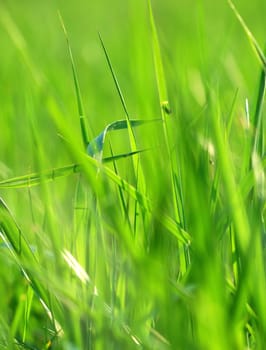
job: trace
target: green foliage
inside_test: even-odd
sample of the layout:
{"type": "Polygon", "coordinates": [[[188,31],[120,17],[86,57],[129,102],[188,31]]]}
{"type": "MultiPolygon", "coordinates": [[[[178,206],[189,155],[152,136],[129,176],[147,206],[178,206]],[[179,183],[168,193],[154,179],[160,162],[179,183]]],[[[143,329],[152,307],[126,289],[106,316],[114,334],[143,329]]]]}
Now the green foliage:
{"type": "Polygon", "coordinates": [[[0,71],[1,111],[2,115],[0,161],[0,279],[0,349],[7,349],[222,349],[266,349],[265,211],[265,151],[264,138],[265,56],[259,42],[263,35],[263,1],[256,0],[252,12],[247,2],[240,1],[237,7],[229,0],[214,5],[212,1],[182,2],[140,1],[128,2],[114,1],[107,9],[106,2],[93,3],[79,0],[75,6],[70,2],[53,1],[37,2],[28,0],[22,4],[9,2],[0,5],[0,29],[2,44],[0,71]]]}

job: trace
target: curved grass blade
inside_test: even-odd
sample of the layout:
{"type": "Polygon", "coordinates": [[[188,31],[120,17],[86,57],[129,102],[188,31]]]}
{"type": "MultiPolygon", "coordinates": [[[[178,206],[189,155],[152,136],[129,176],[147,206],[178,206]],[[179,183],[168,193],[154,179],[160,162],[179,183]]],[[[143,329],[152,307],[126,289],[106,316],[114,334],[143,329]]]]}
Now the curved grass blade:
{"type": "Polygon", "coordinates": [[[77,102],[79,116],[80,120],[80,124],[83,143],[85,148],[89,142],[89,140],[87,132],[87,128],[82,98],[78,79],[77,73],[71,48],[67,31],[62,17],[59,11],[58,13],[59,19],[66,39],[71,65],[74,82],[75,89],[77,102]]]}
{"type": "Polygon", "coordinates": [[[255,38],[252,33],[249,29],[242,17],[239,13],[235,6],[231,0],[228,0],[228,3],[240,23],[246,34],[254,51],[255,51],[257,57],[262,65],[263,69],[266,70],[266,58],[263,52],[255,38]]]}
{"type": "MultiPolygon", "coordinates": [[[[128,122],[125,120],[118,120],[106,126],[102,133],[101,133],[87,145],[87,153],[91,156],[101,161],[102,160],[102,156],[104,144],[106,136],[109,131],[116,130],[127,129],[128,127],[128,122]]],[[[143,125],[144,124],[157,121],[160,121],[160,119],[155,119],[153,120],[130,120],[130,122],[131,128],[143,125]]],[[[136,155],[136,151],[132,153],[136,155]]]]}

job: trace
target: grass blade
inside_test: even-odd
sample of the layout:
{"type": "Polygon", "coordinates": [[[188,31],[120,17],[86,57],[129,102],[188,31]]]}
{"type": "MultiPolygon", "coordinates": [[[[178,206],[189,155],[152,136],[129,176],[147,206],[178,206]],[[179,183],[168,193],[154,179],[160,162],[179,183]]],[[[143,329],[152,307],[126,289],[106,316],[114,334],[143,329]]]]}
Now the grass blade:
{"type": "MultiPolygon", "coordinates": [[[[109,131],[116,130],[127,129],[128,127],[128,122],[125,120],[118,120],[106,126],[102,133],[101,133],[89,143],[87,149],[87,153],[91,156],[96,158],[101,161],[102,157],[103,149],[106,136],[109,131]]],[[[160,119],[148,120],[139,120],[135,119],[137,120],[130,120],[130,124],[131,128],[140,126],[149,123],[157,121],[160,121],[160,119]]],[[[135,155],[137,151],[135,151],[134,153],[135,155]]]]}
{"type": "Polygon", "coordinates": [[[264,152],[264,137],[262,115],[262,110],[265,96],[266,82],[266,58],[262,50],[257,41],[252,33],[249,29],[242,17],[231,0],[227,0],[230,6],[241,25],[244,30],[255,53],[262,67],[260,78],[258,94],[255,111],[253,123],[255,132],[252,138],[251,150],[250,159],[250,166],[252,169],[252,158],[255,151],[258,154],[262,157],[264,152]]]}
{"type": "Polygon", "coordinates": [[[228,203],[232,217],[238,237],[240,246],[243,252],[247,251],[250,238],[250,230],[249,223],[247,217],[243,200],[240,194],[239,188],[236,183],[233,164],[230,157],[231,153],[229,147],[228,141],[225,136],[225,130],[222,125],[221,118],[221,112],[219,106],[218,106],[212,118],[213,136],[215,140],[217,151],[217,159],[219,159],[220,171],[221,176],[224,182],[225,190],[228,203]]]}
{"type": "Polygon", "coordinates": [[[260,78],[258,95],[256,104],[256,108],[254,118],[254,126],[255,132],[253,138],[252,150],[253,152],[252,153],[256,152],[258,154],[262,157],[263,156],[264,148],[264,136],[263,129],[262,110],[265,97],[266,81],[266,70],[262,69],[261,71],[260,78]]]}
{"type": "MultiPolygon", "coordinates": [[[[135,137],[130,122],[130,118],[129,114],[124,97],[122,92],[117,78],[114,70],[109,56],[100,33],[99,32],[99,37],[101,45],[103,49],[108,65],[109,68],[117,91],[124,110],[126,118],[128,125],[129,138],[132,151],[136,151],[137,149],[135,137]]],[[[135,163],[135,172],[137,168],[135,163]]]]}
{"type": "Polygon", "coordinates": [[[1,197],[0,199],[0,214],[1,220],[0,224],[1,226],[1,231],[5,236],[7,240],[10,244],[14,252],[22,259],[32,262],[36,263],[36,259],[29,245],[22,234],[22,233],[9,209],[1,197]]]}
{"type": "MultiPolygon", "coordinates": [[[[111,73],[117,91],[125,113],[128,132],[131,151],[133,152],[137,151],[137,147],[136,140],[133,130],[133,126],[131,122],[129,113],[126,104],[125,100],[123,95],[117,78],[114,70],[109,56],[106,48],[102,39],[101,35],[99,33],[99,38],[111,73]]],[[[136,186],[141,193],[146,193],[146,184],[141,164],[138,157],[134,158],[133,157],[134,177],[135,175],[136,186]]],[[[141,217],[138,214],[138,200],[135,203],[135,233],[137,226],[137,217],[141,217]]],[[[142,240],[145,238],[140,234],[138,239],[142,240]]],[[[142,219],[144,220],[144,216],[142,214],[142,219]]]]}
{"type": "MultiPolygon", "coordinates": [[[[171,111],[169,106],[168,97],[167,87],[162,58],[158,35],[154,18],[151,2],[152,1],[148,0],[148,5],[150,20],[151,32],[152,38],[153,56],[157,86],[161,109],[161,115],[163,123],[163,129],[166,148],[169,159],[170,166],[171,188],[172,193],[173,201],[174,214],[177,221],[181,222],[180,212],[184,213],[184,208],[179,207],[178,198],[180,193],[182,193],[182,184],[180,180],[177,188],[176,174],[180,174],[180,169],[179,164],[176,164],[173,159],[171,154],[169,140],[169,134],[167,124],[167,117],[171,111]],[[177,166],[177,171],[174,170],[177,166]]],[[[183,218],[183,222],[185,222],[185,215],[183,218]]]]}
{"type": "Polygon", "coordinates": [[[82,98],[78,79],[77,73],[71,48],[67,31],[62,17],[59,11],[58,13],[59,17],[62,28],[66,39],[71,65],[74,82],[75,89],[77,102],[79,116],[80,120],[80,124],[83,143],[85,148],[87,146],[89,142],[89,138],[87,132],[87,128],[82,98]]]}
{"type": "Polygon", "coordinates": [[[156,75],[157,85],[160,102],[162,114],[162,119],[165,120],[165,114],[169,114],[168,97],[166,82],[163,65],[160,46],[156,27],[152,9],[151,2],[152,1],[148,0],[148,3],[150,19],[152,38],[153,54],[155,70],[156,75]]]}
{"type": "Polygon", "coordinates": [[[256,55],[258,59],[264,70],[266,70],[266,59],[262,49],[260,47],[258,43],[252,33],[249,29],[242,17],[239,13],[235,6],[231,0],[228,0],[228,3],[245,32],[256,55]]]}
{"type": "Polygon", "coordinates": [[[101,45],[103,49],[108,65],[109,68],[117,91],[119,95],[123,108],[127,118],[128,121],[129,119],[129,114],[124,97],[121,90],[118,80],[115,73],[109,56],[107,50],[105,46],[102,38],[100,34],[101,33],[98,33],[101,45]]]}
{"type": "MultiPolygon", "coordinates": [[[[16,177],[0,181],[0,188],[21,188],[30,187],[41,184],[44,180],[46,182],[53,181],[58,178],[68,176],[74,173],[79,173],[82,167],[78,164],[72,164],[67,166],[52,169],[42,172],[38,172],[16,177]]],[[[102,162],[105,163],[112,162],[116,160],[133,156],[142,153],[147,150],[140,150],[135,152],[131,152],[103,158],[102,162]]]]}
{"type": "Polygon", "coordinates": [[[47,171],[34,173],[0,181],[0,188],[17,188],[30,187],[35,185],[39,185],[42,181],[52,181],[57,178],[67,176],[73,173],[81,171],[80,170],[80,166],[77,164],[73,164],[68,166],[57,168],[50,170],[47,171]]]}

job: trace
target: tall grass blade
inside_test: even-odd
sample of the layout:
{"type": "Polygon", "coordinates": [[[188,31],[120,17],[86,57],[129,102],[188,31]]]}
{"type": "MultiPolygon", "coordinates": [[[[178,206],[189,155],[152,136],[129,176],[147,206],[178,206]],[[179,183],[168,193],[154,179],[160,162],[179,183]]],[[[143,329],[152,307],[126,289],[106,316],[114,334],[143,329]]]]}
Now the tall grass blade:
{"type": "MultiPolygon", "coordinates": [[[[212,122],[213,134],[217,150],[217,157],[219,160],[219,168],[221,176],[221,179],[224,183],[226,196],[228,203],[230,207],[230,211],[235,227],[237,233],[238,239],[242,252],[246,252],[247,251],[250,239],[250,229],[248,220],[244,204],[243,199],[240,194],[240,190],[239,186],[237,186],[235,177],[233,164],[230,156],[231,154],[229,146],[228,141],[225,136],[225,129],[222,124],[221,117],[221,112],[219,106],[213,112],[212,122]]],[[[218,104],[216,99],[213,103],[218,104]]]]}
{"type": "MultiPolygon", "coordinates": [[[[163,65],[160,46],[156,27],[152,8],[151,2],[152,1],[148,0],[148,4],[150,19],[152,38],[153,55],[157,84],[158,91],[160,102],[162,114],[162,119],[165,120],[166,113],[167,114],[169,114],[168,97],[165,75],[163,65]]],[[[166,138],[168,138],[166,134],[166,138]]]]}
{"type": "Polygon", "coordinates": [[[129,140],[130,140],[131,150],[134,151],[137,149],[136,142],[133,130],[130,123],[130,117],[123,94],[114,70],[108,53],[101,36],[99,32],[99,37],[101,45],[103,49],[108,65],[109,68],[117,91],[126,116],[126,120],[128,124],[129,140]]]}
{"type": "Polygon", "coordinates": [[[88,132],[86,122],[85,115],[82,98],[80,88],[79,82],[73,56],[71,47],[68,34],[62,17],[60,13],[61,12],[58,12],[59,18],[67,43],[68,50],[70,59],[75,88],[77,103],[80,122],[81,131],[84,147],[88,147],[87,146],[89,142],[88,132]]]}
{"type": "Polygon", "coordinates": [[[253,153],[255,152],[262,157],[264,153],[264,130],[263,125],[264,125],[262,117],[262,111],[265,98],[266,80],[266,69],[262,69],[261,72],[260,77],[258,94],[256,103],[256,107],[254,117],[254,134],[252,148],[253,153]]]}
{"type": "MultiPolygon", "coordinates": [[[[184,214],[185,212],[182,201],[178,199],[182,191],[182,186],[180,174],[180,168],[176,161],[174,162],[170,149],[170,142],[169,144],[170,136],[168,130],[167,124],[169,115],[171,111],[168,100],[168,95],[166,81],[158,35],[153,13],[151,2],[151,0],[148,0],[148,5],[150,21],[152,41],[153,56],[155,71],[157,86],[161,109],[161,115],[163,123],[163,129],[167,155],[169,159],[170,169],[171,187],[170,191],[173,193],[169,194],[173,197],[173,203],[174,213],[175,217],[178,222],[185,222],[185,218],[184,214]],[[179,179],[177,181],[177,174],[179,175],[179,179]]],[[[189,260],[187,256],[186,260],[189,260]]]]}
{"type": "MultiPolygon", "coordinates": [[[[137,150],[136,140],[135,137],[130,120],[130,117],[128,109],[126,105],[125,99],[124,97],[117,78],[108,53],[101,36],[99,32],[99,37],[101,45],[103,49],[113,80],[120,99],[122,105],[125,113],[126,118],[130,144],[132,152],[137,150]]],[[[135,174],[137,174],[137,170],[138,166],[137,167],[137,162],[134,162],[134,166],[135,174]]]]}
{"type": "Polygon", "coordinates": [[[231,0],[227,0],[229,4],[240,23],[245,32],[256,55],[262,67],[260,77],[258,93],[256,104],[256,107],[253,120],[254,132],[251,143],[250,164],[250,168],[254,167],[253,166],[253,157],[255,153],[262,157],[264,153],[264,135],[262,115],[262,110],[265,97],[266,81],[266,58],[263,51],[260,47],[257,41],[252,33],[249,29],[242,17],[231,0]]]}
{"type": "MultiPolygon", "coordinates": [[[[100,33],[99,32],[99,37],[110,71],[117,91],[122,105],[125,113],[127,125],[128,132],[131,151],[135,152],[137,149],[136,139],[134,133],[128,109],[121,89],[110,58],[100,33]]],[[[146,185],[142,168],[141,164],[138,157],[134,158],[133,157],[134,177],[135,175],[136,186],[141,193],[146,194],[146,185]]],[[[136,201],[135,203],[135,218],[139,217],[137,213],[138,209],[136,201]]],[[[144,239],[143,235],[139,235],[140,240],[144,239]]],[[[137,226],[135,221],[135,223],[135,229],[137,226]]],[[[145,216],[142,216],[143,221],[145,216]]]]}
{"type": "Polygon", "coordinates": [[[242,17],[239,13],[235,6],[231,0],[228,0],[228,2],[236,17],[240,23],[246,34],[254,51],[255,51],[257,57],[264,70],[266,70],[266,59],[262,49],[260,47],[257,41],[250,30],[249,29],[242,17]]]}
{"type": "Polygon", "coordinates": [[[129,114],[124,97],[121,89],[117,78],[111,62],[109,55],[105,46],[102,38],[100,34],[101,33],[98,33],[101,45],[103,49],[108,65],[109,68],[117,91],[125,113],[127,120],[129,120],[130,119],[129,114]]]}

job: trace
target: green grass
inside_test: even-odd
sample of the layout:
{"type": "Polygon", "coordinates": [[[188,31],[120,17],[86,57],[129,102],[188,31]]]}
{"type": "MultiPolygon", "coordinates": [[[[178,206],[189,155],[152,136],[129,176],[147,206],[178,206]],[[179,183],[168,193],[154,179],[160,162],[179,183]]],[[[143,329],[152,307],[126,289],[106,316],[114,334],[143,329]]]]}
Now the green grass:
{"type": "Polygon", "coordinates": [[[180,2],[143,1],[123,2],[116,0],[108,7],[106,2],[93,3],[81,0],[76,3],[49,0],[41,3],[28,0],[22,4],[8,1],[0,6],[1,57],[0,62],[1,139],[0,158],[0,349],[203,349],[266,349],[265,210],[265,128],[264,123],[265,97],[264,1],[256,0],[252,6],[245,1],[220,1],[214,5],[212,1],[180,2]]]}

